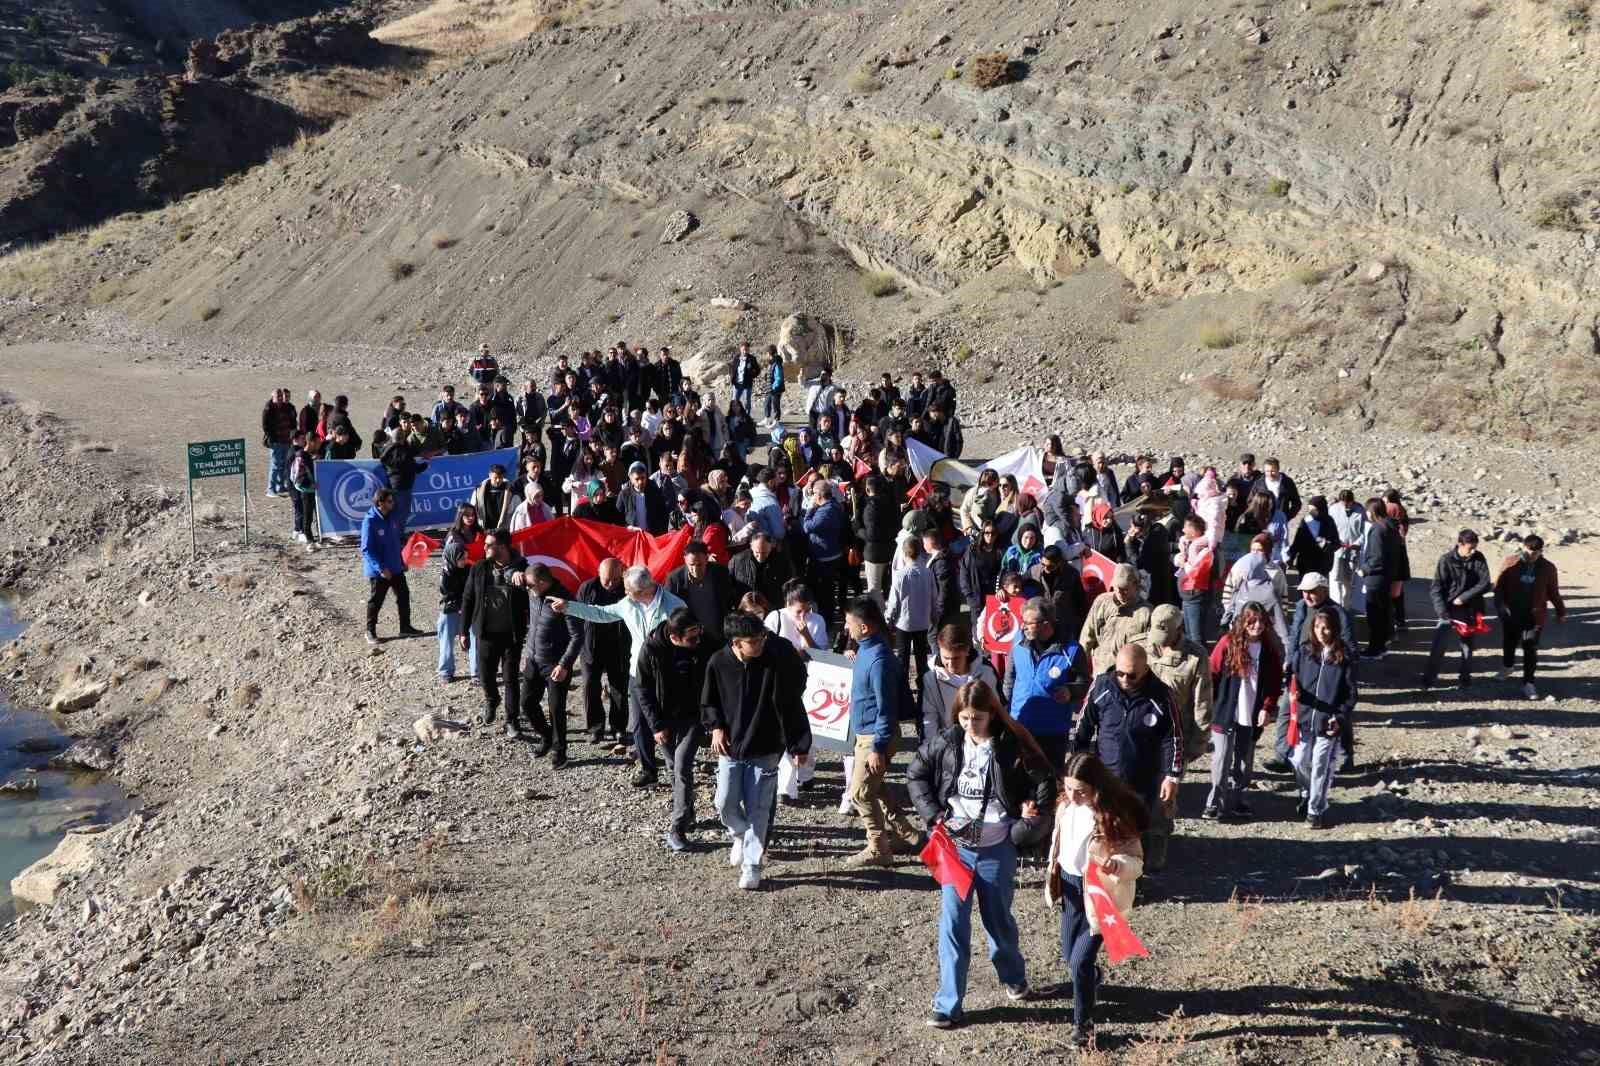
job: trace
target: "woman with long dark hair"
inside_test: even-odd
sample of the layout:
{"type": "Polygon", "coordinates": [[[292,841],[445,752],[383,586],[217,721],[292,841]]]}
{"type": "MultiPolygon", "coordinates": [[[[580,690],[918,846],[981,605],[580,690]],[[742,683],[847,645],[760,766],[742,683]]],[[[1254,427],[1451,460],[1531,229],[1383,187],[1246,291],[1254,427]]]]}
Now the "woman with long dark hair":
{"type": "Polygon", "coordinates": [[[1310,829],[1325,829],[1328,797],[1334,775],[1341,762],[1357,696],[1357,656],[1343,643],[1339,616],[1333,608],[1325,606],[1316,611],[1302,644],[1294,652],[1292,667],[1291,711],[1296,717],[1291,726],[1298,734],[1291,756],[1302,796],[1297,809],[1310,829]]]}
{"type": "Polygon", "coordinates": [[[1248,819],[1254,813],[1243,797],[1250,784],[1255,744],[1261,731],[1274,716],[1282,688],[1284,650],[1263,605],[1251,600],[1238,609],[1229,631],[1219,640],[1210,657],[1214,697],[1214,718],[1211,724],[1211,789],[1201,816],[1210,820],[1226,817],[1248,819]]]}
{"type": "Polygon", "coordinates": [[[962,862],[973,871],[972,890],[964,901],[952,886],[943,886],[937,944],[940,978],[927,1024],[944,1030],[960,1024],[970,958],[972,905],[976,900],[990,948],[990,958],[1010,1001],[1027,999],[1029,990],[1016,924],[1011,909],[1017,864],[1017,848],[1039,829],[1041,812],[1050,810],[1056,789],[1051,769],[1034,737],[1009,717],[994,688],[984,681],[970,681],[958,691],[949,726],[929,737],[914,757],[907,775],[911,800],[930,828],[941,821],[956,844],[962,862]]]}
{"type": "Polygon", "coordinates": [[[1150,827],[1150,814],[1139,796],[1113,774],[1095,754],[1080,752],[1067,757],[1061,784],[1049,856],[1046,895],[1047,903],[1061,910],[1059,948],[1073,986],[1074,1029],[1073,1043],[1082,1048],[1093,1043],[1093,1012],[1102,975],[1095,960],[1103,941],[1097,917],[1085,903],[1084,876],[1091,863],[1097,866],[1099,876],[1120,913],[1126,915],[1133,905],[1137,879],[1144,873],[1141,835],[1150,827]]]}
{"type": "MultiPolygon", "coordinates": [[[[483,534],[476,507],[469,503],[459,505],[453,522],[445,537],[439,589],[440,611],[436,624],[439,645],[438,674],[441,682],[448,683],[455,680],[455,647],[465,628],[461,613],[461,604],[467,578],[472,562],[468,555],[476,545],[480,559],[483,534]]],[[[476,637],[474,633],[471,638],[468,663],[471,679],[476,679],[477,650],[476,637]]]]}

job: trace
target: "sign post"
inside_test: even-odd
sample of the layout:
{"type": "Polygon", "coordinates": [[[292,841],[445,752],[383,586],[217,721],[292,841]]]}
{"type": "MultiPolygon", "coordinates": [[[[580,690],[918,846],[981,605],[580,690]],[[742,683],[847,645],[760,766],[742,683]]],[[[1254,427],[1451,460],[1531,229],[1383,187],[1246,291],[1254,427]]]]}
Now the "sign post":
{"type": "Polygon", "coordinates": [[[197,540],[194,509],[194,482],[198,479],[233,476],[241,476],[241,496],[243,507],[244,543],[248,545],[248,482],[247,477],[245,439],[191,442],[187,447],[188,467],[188,489],[191,531],[191,558],[197,558],[197,540]]]}

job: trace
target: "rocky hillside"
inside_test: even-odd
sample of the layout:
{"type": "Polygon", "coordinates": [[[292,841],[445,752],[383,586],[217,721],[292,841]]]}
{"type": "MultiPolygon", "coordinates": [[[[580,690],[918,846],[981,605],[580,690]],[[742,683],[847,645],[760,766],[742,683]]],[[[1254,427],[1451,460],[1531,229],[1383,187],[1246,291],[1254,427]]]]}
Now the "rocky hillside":
{"type": "MultiPolygon", "coordinates": [[[[532,36],[420,83],[229,189],[181,205],[127,239],[121,263],[94,296],[168,326],[446,347],[488,336],[539,349],[592,345],[611,332],[709,347],[765,331],[797,307],[837,321],[865,362],[935,357],[981,379],[1037,363],[1100,388],[1131,381],[1203,404],[1259,403],[1287,418],[1347,417],[1525,437],[1583,431],[1600,419],[1574,386],[1600,363],[1600,171],[1593,170],[1600,86],[1589,74],[1597,31],[1582,5],[1235,4],[1077,2],[1054,5],[679,3],[657,18],[606,4],[566,4],[532,36]],[[676,244],[660,243],[667,218],[687,209],[697,222],[676,244]],[[715,294],[739,299],[745,310],[708,305],[715,294]]],[[[35,294],[13,271],[0,288],[35,294]]]]}

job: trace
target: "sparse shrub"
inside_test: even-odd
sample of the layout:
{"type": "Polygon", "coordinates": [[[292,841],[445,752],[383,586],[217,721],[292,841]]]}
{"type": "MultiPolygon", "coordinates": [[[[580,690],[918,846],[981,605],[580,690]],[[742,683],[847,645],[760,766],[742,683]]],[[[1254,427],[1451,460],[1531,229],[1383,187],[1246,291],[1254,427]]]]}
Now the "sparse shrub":
{"type": "Polygon", "coordinates": [[[1319,268],[1303,266],[1294,269],[1291,274],[1291,278],[1295,283],[1305,286],[1315,285],[1325,277],[1325,272],[1319,268]]]}
{"type": "Polygon", "coordinates": [[[1231,323],[1218,319],[1210,319],[1201,323],[1196,334],[1198,342],[1204,347],[1210,349],[1224,349],[1233,346],[1238,340],[1237,333],[1231,323]]]}
{"type": "Polygon", "coordinates": [[[396,257],[390,257],[386,262],[386,269],[392,281],[400,281],[411,277],[415,272],[415,264],[407,260],[396,257]]]}
{"type": "Polygon", "coordinates": [[[1574,192],[1564,192],[1547,197],[1535,207],[1530,220],[1537,228],[1576,231],[1581,228],[1574,210],[1579,205],[1579,198],[1574,192]]]}
{"type": "Polygon", "coordinates": [[[1582,2],[1569,4],[1564,11],[1564,17],[1569,26],[1576,30],[1587,30],[1591,21],[1590,5],[1586,0],[1582,2]]]}
{"type": "Polygon", "coordinates": [[[636,227],[627,231],[627,237],[631,239],[638,239],[642,234],[642,230],[636,227]]]}
{"type": "Polygon", "coordinates": [[[942,139],[943,135],[942,127],[932,126],[926,129],[925,133],[928,138],[936,141],[942,139]]]}
{"type": "Polygon", "coordinates": [[[961,72],[959,68],[952,66],[945,70],[944,77],[947,80],[956,80],[960,78],[961,72]]]}
{"type": "Polygon", "coordinates": [[[240,710],[247,710],[253,708],[259,701],[263,693],[260,685],[253,682],[249,682],[234,690],[232,701],[234,708],[240,710]]]}
{"type": "Polygon", "coordinates": [[[1507,85],[1507,92],[1512,95],[1524,94],[1538,91],[1544,87],[1544,83],[1532,78],[1522,77],[1514,80],[1507,85]]]}
{"type": "Polygon", "coordinates": [[[955,348],[951,354],[951,360],[953,365],[959,367],[968,361],[974,353],[973,349],[970,344],[963,342],[955,348]]]}
{"type": "Polygon", "coordinates": [[[620,312],[618,313],[613,313],[608,316],[608,322],[612,324],[616,324],[622,321],[625,316],[620,312]]]}
{"type": "Polygon", "coordinates": [[[855,71],[846,78],[846,85],[850,92],[857,94],[869,94],[879,91],[884,85],[872,74],[866,71],[855,71]]]}
{"type": "Polygon", "coordinates": [[[209,322],[220,314],[222,308],[218,305],[213,303],[207,303],[197,308],[195,312],[196,319],[200,322],[209,322]]]}
{"type": "Polygon", "coordinates": [[[26,19],[24,23],[24,30],[29,36],[39,37],[44,35],[44,24],[41,18],[36,14],[30,14],[26,19]]]}
{"type": "Polygon", "coordinates": [[[188,226],[181,226],[175,233],[176,240],[181,243],[187,241],[193,234],[193,229],[188,226]]]}
{"type": "Polygon", "coordinates": [[[1281,178],[1273,178],[1266,181],[1265,190],[1268,195],[1279,198],[1287,197],[1291,187],[1291,182],[1281,178]]]}
{"type": "Polygon", "coordinates": [[[867,292],[871,297],[879,298],[891,295],[898,291],[900,287],[898,280],[893,273],[885,271],[878,271],[865,275],[864,284],[867,292]]]}
{"type": "Polygon", "coordinates": [[[459,243],[458,238],[441,231],[436,231],[430,235],[430,242],[435,249],[442,250],[448,249],[459,243]]]}
{"type": "Polygon", "coordinates": [[[1344,0],[1323,0],[1317,6],[1316,10],[1318,14],[1334,14],[1342,11],[1346,9],[1348,5],[1344,0]]]}
{"type": "Polygon", "coordinates": [[[1198,379],[1196,384],[1206,392],[1219,399],[1238,402],[1254,402],[1260,398],[1260,390],[1259,386],[1245,382],[1220,374],[1211,374],[1198,379]]]}
{"type": "Polygon", "coordinates": [[[730,226],[725,228],[721,231],[724,239],[731,243],[735,243],[741,240],[745,237],[745,233],[737,227],[730,226]]]}
{"type": "Polygon", "coordinates": [[[1475,20],[1480,20],[1487,17],[1493,10],[1492,6],[1487,3],[1479,3],[1468,7],[1465,11],[1466,16],[1470,19],[1475,20]]]}
{"type": "Polygon", "coordinates": [[[974,58],[969,68],[969,79],[978,89],[987,90],[1014,80],[1010,57],[1005,53],[997,52],[979,55],[974,58]]]}

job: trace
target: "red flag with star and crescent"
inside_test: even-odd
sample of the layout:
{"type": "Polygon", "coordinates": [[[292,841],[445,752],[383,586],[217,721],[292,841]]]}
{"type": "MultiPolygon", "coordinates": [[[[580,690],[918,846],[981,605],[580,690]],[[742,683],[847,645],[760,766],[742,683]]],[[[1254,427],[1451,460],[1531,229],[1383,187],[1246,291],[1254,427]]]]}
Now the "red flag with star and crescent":
{"type": "Polygon", "coordinates": [[[1099,877],[1098,863],[1091,861],[1086,866],[1084,881],[1085,904],[1094,914],[1111,963],[1116,964],[1131,956],[1149,956],[1148,949],[1132,930],[1099,877]]]}
{"type": "Polygon", "coordinates": [[[626,566],[645,565],[657,581],[663,581],[669,572],[682,563],[684,548],[692,537],[693,529],[686,525],[674,533],[658,536],[605,523],[561,516],[512,533],[512,546],[531,563],[545,563],[557,578],[573,590],[583,581],[596,576],[600,563],[607,558],[617,558],[626,566]]]}

